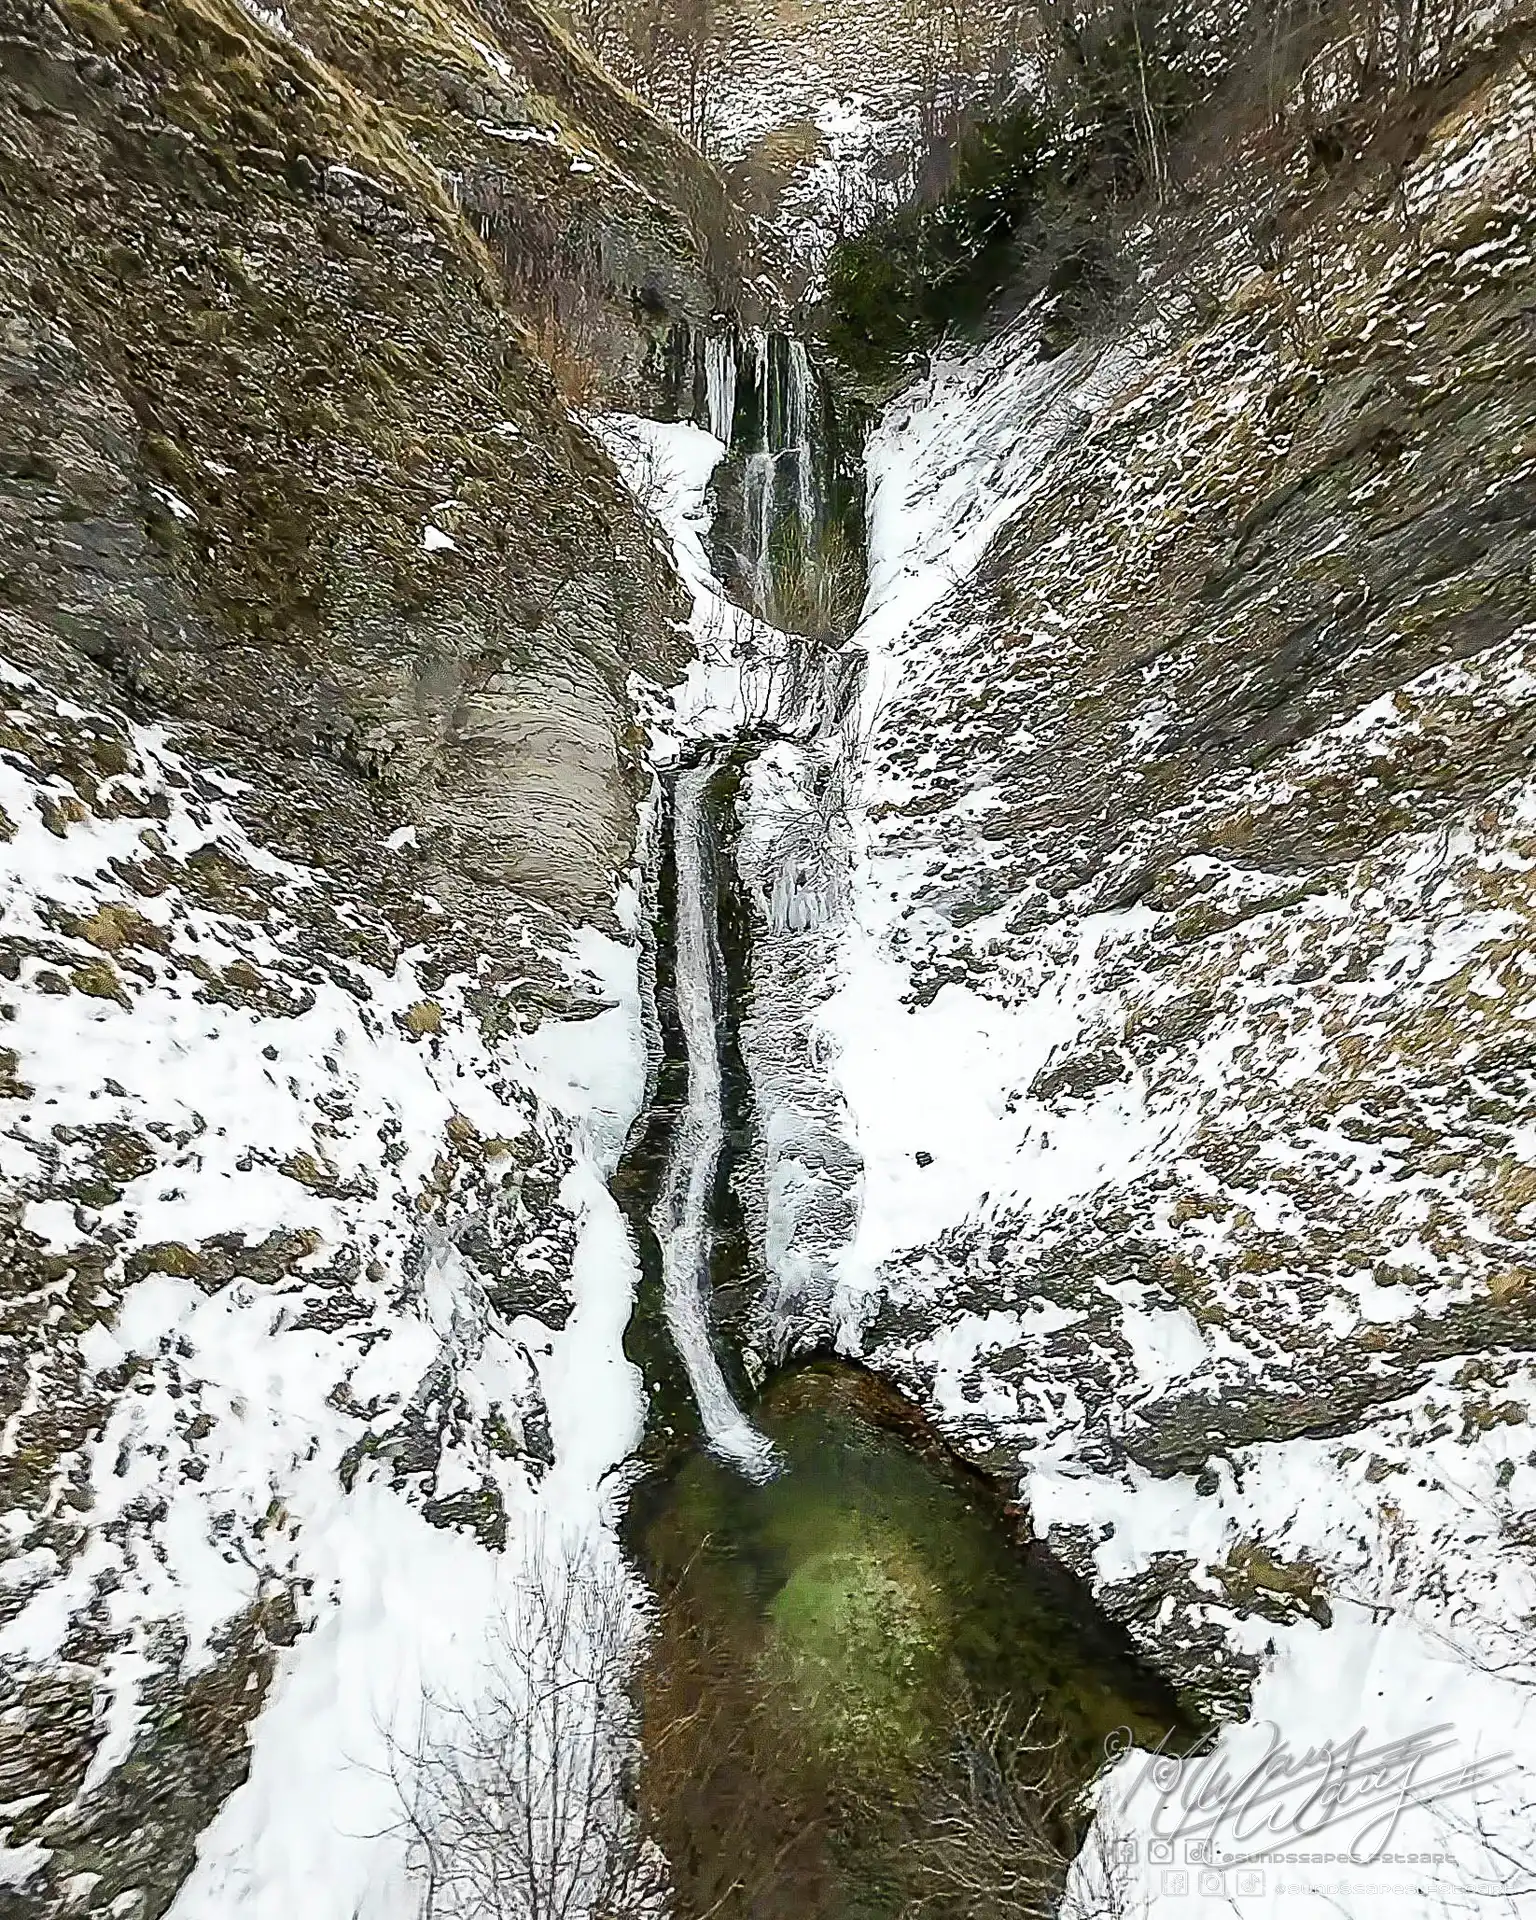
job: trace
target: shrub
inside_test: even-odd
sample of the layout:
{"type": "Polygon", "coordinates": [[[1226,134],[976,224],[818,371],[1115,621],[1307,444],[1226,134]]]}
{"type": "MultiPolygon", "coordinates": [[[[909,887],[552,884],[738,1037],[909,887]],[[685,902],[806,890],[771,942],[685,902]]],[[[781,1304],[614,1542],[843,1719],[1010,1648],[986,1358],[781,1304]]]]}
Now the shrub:
{"type": "Polygon", "coordinates": [[[966,328],[977,324],[1015,263],[1020,237],[1034,226],[1053,195],[1058,164],[1049,118],[1030,102],[1010,114],[973,125],[955,144],[948,186],[933,204],[907,206],[836,246],[829,265],[824,331],[828,346],[850,368],[878,388],[899,377],[940,334],[953,327],[966,328]]]}
{"type": "Polygon", "coordinates": [[[771,547],[764,617],[781,630],[820,639],[843,640],[857,623],[865,592],[865,571],[861,548],[841,520],[833,520],[807,531],[797,519],[785,523],[771,547]]]}
{"type": "Polygon", "coordinates": [[[1029,90],[1008,108],[947,135],[945,163],[926,199],[915,200],[835,248],[830,265],[823,323],[827,345],[866,386],[889,391],[941,335],[977,328],[1005,287],[1024,297],[1049,294],[1048,344],[1060,346],[1115,301],[1126,279],[1114,241],[1118,211],[1148,195],[1161,198],[1168,188],[1167,143],[1213,86],[1226,57],[1193,34],[1181,0],[1148,6],[1129,0],[1095,16],[1061,15],[1029,90]]]}

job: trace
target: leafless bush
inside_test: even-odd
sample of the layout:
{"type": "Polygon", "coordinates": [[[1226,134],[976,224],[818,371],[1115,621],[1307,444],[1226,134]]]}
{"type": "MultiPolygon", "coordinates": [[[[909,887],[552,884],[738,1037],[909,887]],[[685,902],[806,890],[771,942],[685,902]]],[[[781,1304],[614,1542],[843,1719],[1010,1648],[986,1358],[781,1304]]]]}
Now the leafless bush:
{"type": "Polygon", "coordinates": [[[1078,1858],[1058,1920],[1142,1920],[1148,1910],[1147,1900],[1133,1890],[1131,1864],[1118,1829],[1102,1813],[1094,1822],[1078,1858]]]}
{"type": "Polygon", "coordinates": [[[843,639],[852,631],[863,602],[865,587],[864,561],[841,523],[835,521],[809,529],[797,522],[784,526],[776,537],[769,563],[765,615],[779,628],[821,639],[843,639]]]}
{"type": "MultiPolygon", "coordinates": [[[[1038,1720],[1007,1699],[987,1705],[969,1704],[959,1716],[949,1756],[926,1769],[901,1816],[904,1832],[901,1842],[906,1920],[1056,1920],[1086,1821],[1082,1783],[1060,1737],[1047,1734],[1038,1720]]],[[[1096,1828],[1076,1878],[1071,1910],[1075,1920],[1129,1920],[1133,1907],[1126,1866],[1108,1836],[1096,1828]]]]}
{"type": "Polygon", "coordinates": [[[666,1607],[639,1674],[646,1758],[639,1791],[642,1822],[671,1864],[673,1911],[687,1920],[802,1920],[835,1910],[836,1867],[829,1843],[836,1821],[834,1788],[823,1758],[808,1738],[804,1721],[743,1654],[707,1625],[679,1591],[666,1607]]]}
{"type": "Polygon", "coordinates": [[[936,196],[947,185],[957,148],[968,129],[1005,106],[1018,90],[1023,73],[1032,68],[1042,33],[1043,8],[1032,0],[903,0],[902,17],[911,61],[910,112],[917,136],[910,159],[909,191],[924,199],[936,196]]]}
{"type": "Polygon", "coordinates": [[[1278,317],[1281,330],[1296,358],[1305,360],[1318,344],[1325,331],[1326,265],[1328,238],[1316,223],[1308,223],[1292,236],[1275,271],[1278,317]]]}
{"type": "Polygon", "coordinates": [[[595,408],[603,399],[604,379],[596,354],[582,336],[582,328],[561,320],[553,311],[545,311],[533,328],[533,348],[550,372],[563,399],[572,410],[582,412],[595,408]]]}
{"type": "Polygon", "coordinates": [[[656,519],[668,491],[669,476],[667,466],[654,439],[644,430],[644,426],[616,416],[604,422],[604,436],[620,469],[624,484],[644,512],[656,519]]]}
{"type": "Polygon", "coordinates": [[[760,620],[744,609],[719,597],[711,602],[706,620],[695,632],[699,655],[706,664],[734,669],[737,694],[735,717],[740,728],[749,731],[779,720],[791,695],[796,673],[795,643],[792,636],[760,620]]]}
{"type": "Polygon", "coordinates": [[[1072,1869],[1086,1815],[1079,1777],[1061,1745],[1006,1703],[960,1714],[949,1754],[921,1771],[898,1806],[839,1777],[810,1721],[736,1632],[715,1626],[682,1579],[639,1645],[627,1582],[618,1565],[538,1556],[495,1629],[473,1697],[427,1701],[416,1737],[391,1753],[400,1822],[424,1920],[798,1920],[842,1910],[849,1877],[875,1876],[908,1920],[1055,1920],[1070,1876],[1072,1920],[1131,1920],[1120,1857],[1105,1839],[1072,1869]]]}
{"type": "Polygon", "coordinates": [[[391,1760],[409,1869],[420,1890],[422,1920],[645,1920],[660,1913],[665,1869],[634,1807],[635,1738],[627,1681],[633,1651],[632,1612],[623,1569],[580,1556],[574,1563],[540,1552],[493,1629],[477,1689],[469,1698],[428,1697],[414,1739],[393,1742],[391,1760]]]}

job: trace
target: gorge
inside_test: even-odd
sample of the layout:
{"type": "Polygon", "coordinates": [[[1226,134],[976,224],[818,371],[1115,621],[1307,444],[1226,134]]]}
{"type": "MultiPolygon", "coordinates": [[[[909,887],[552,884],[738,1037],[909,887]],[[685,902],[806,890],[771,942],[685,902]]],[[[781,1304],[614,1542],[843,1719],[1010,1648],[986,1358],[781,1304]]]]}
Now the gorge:
{"type": "Polygon", "coordinates": [[[925,150],[912,23],[896,8],[754,16],[720,82],[716,164],[604,69],[570,18],[528,0],[7,0],[0,25],[0,1526],[0,1914],[7,1920],[405,1920],[457,1914],[1270,1916],[1533,1910],[1536,1104],[1536,375],[1532,24],[1522,9],[1089,9],[945,80],[985,105],[925,150]],[[524,1812],[526,1884],[492,1895],[442,1865],[485,1850],[463,1806],[524,1812]],[[1353,1817],[1363,1752],[1437,1769],[1384,1829],[1353,1817]],[[1231,1783],[1292,1770],[1333,1798],[1276,1790],[1258,1838],[1231,1783]]]}

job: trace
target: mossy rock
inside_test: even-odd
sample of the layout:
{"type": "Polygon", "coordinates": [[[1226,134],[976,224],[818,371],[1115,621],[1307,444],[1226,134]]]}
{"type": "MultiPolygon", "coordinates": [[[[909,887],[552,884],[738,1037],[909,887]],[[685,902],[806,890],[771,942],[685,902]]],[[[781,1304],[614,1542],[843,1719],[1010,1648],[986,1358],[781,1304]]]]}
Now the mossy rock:
{"type": "Polygon", "coordinates": [[[84,802],[72,796],[59,796],[45,793],[36,796],[36,806],[45,828],[57,838],[65,838],[70,827],[89,818],[89,809],[84,802]]]}
{"type": "Polygon", "coordinates": [[[162,1274],[194,1280],[202,1278],[207,1270],[207,1264],[200,1253],[183,1243],[165,1242],[138,1249],[127,1261],[127,1272],[130,1279],[140,1279],[150,1274],[162,1274]]]}
{"type": "Polygon", "coordinates": [[[288,1156],[279,1163],[278,1170],[290,1179],[318,1194],[329,1195],[336,1191],[335,1175],[313,1154],[302,1151],[288,1156]]]}
{"type": "Polygon", "coordinates": [[[165,930],[125,903],[103,903],[93,914],[84,917],[72,916],[65,919],[66,930],[75,937],[83,939],[107,954],[114,955],[129,947],[143,947],[162,954],[169,950],[169,936],[165,930]]]}
{"type": "Polygon", "coordinates": [[[947,1671],[951,1628],[948,1600],[912,1543],[893,1531],[866,1525],[851,1527],[843,1537],[799,1564],[769,1606],[771,1638],[764,1662],[816,1724],[818,1734],[849,1764],[880,1769],[917,1760],[932,1735],[935,1711],[947,1671]]]}
{"type": "Polygon", "coordinates": [[[479,1488],[427,1499],[422,1506],[423,1515],[432,1525],[449,1530],[468,1530],[490,1552],[501,1552],[506,1544],[508,1525],[505,1505],[499,1490],[491,1483],[479,1488]]]}
{"type": "Polygon", "coordinates": [[[109,960],[103,958],[72,969],[69,975],[69,984],[76,991],[90,997],[113,1000],[124,1007],[131,1007],[131,1000],[121,977],[109,960]]]}
{"type": "Polygon", "coordinates": [[[20,1056],[13,1050],[0,1047],[0,1099],[27,1099],[32,1097],[35,1089],[20,1077],[20,1056]]]}
{"type": "Polygon", "coordinates": [[[1209,1569],[1232,1603],[1239,1607],[1278,1621],[1289,1621],[1304,1611],[1323,1625],[1331,1625],[1332,1615],[1321,1585],[1319,1568],[1304,1559],[1288,1563],[1251,1541],[1241,1542],[1232,1548],[1225,1563],[1209,1569]]]}

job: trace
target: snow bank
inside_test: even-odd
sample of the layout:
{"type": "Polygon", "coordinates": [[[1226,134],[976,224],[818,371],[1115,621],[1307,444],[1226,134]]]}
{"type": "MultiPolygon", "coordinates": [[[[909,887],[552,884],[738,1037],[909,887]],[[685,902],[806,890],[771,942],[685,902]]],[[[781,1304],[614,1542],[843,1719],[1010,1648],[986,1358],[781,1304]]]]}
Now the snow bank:
{"type": "MultiPolygon", "coordinates": [[[[88,1673],[96,1701],[88,1766],[55,1823],[88,1818],[115,1770],[158,1733],[164,1692],[222,1670],[232,1624],[272,1622],[270,1684],[253,1664],[250,1772],[197,1843],[197,1864],[172,1907],[177,1919],[311,1915],[316,1920],[405,1920],[418,1898],[403,1882],[391,1742],[412,1740],[425,1697],[474,1699],[488,1643],[536,1556],[548,1567],[575,1553],[613,1556],[611,1479],[641,1431],[641,1388],[621,1349],[636,1277],[627,1232],[605,1184],[645,1090],[636,951],[589,929],[563,941],[547,916],[530,916],[527,968],[588,1014],[486,1036],[490,976],[454,970],[437,934],[404,944],[383,912],[384,866],[373,901],[254,842],[234,810],[242,788],[189,758],[173,732],[87,711],[5,668],[6,748],[0,752],[0,914],[16,954],[0,1179],[23,1198],[21,1244],[54,1275],[54,1331],[27,1355],[33,1373],[7,1424],[7,1447],[48,1463],[39,1504],[7,1514],[9,1602],[0,1649],[14,1672],[88,1673]],[[82,740],[115,774],[71,775],[82,740]],[[167,1671],[166,1627],[186,1644],[167,1671]],[[98,1277],[83,1309],[75,1275],[98,1277]]],[[[14,1881],[43,1866],[53,1825],[6,1857],[14,1881]]],[[[400,903],[426,929],[445,926],[430,899],[400,903]]],[[[239,1701],[218,1736],[240,1740],[239,1701]]]]}

